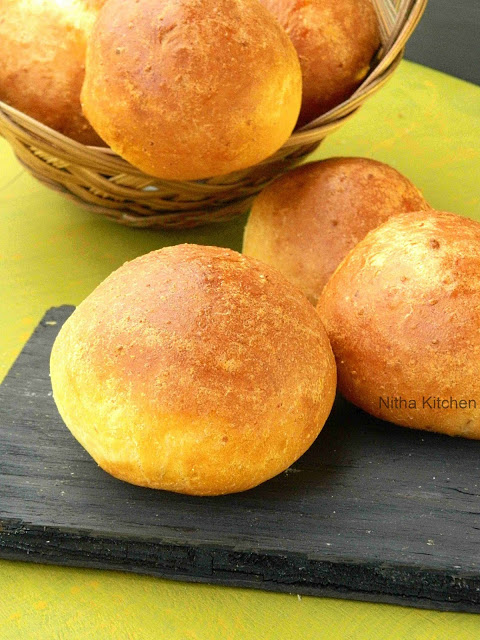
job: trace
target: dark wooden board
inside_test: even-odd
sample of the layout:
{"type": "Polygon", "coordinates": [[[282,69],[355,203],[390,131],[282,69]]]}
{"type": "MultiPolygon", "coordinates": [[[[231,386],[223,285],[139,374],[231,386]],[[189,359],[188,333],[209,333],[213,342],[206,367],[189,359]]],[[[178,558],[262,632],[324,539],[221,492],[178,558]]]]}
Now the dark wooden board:
{"type": "Polygon", "coordinates": [[[376,420],[339,399],[328,422],[315,444],[291,469],[259,487],[242,494],[212,498],[198,498],[145,489],[122,483],[103,472],[69,433],[58,414],[51,395],[48,361],[51,347],[59,328],[74,308],[66,306],[49,310],[0,387],[0,558],[140,572],[170,578],[298,593],[395,603],[443,610],[480,611],[480,443],[399,428],[376,420]]]}

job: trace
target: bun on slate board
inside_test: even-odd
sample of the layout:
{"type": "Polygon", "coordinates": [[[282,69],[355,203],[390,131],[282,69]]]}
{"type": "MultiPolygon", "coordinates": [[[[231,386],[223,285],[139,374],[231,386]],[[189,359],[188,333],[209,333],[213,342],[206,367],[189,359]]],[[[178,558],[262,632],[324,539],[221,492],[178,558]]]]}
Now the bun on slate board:
{"type": "Polygon", "coordinates": [[[146,173],[165,179],[179,180],[200,179],[232,172],[256,164],[274,153],[288,138],[296,123],[301,103],[301,72],[297,54],[286,33],[270,13],[255,0],[140,0],[136,2],[109,0],[101,12],[89,44],[85,84],[82,93],[82,104],[89,121],[112,149],[146,173]]]}
{"type": "Polygon", "coordinates": [[[303,85],[302,105],[298,125],[306,124],[345,100],[351,95],[368,73],[372,58],[380,43],[378,19],[371,0],[259,0],[263,5],[273,13],[290,37],[299,56],[302,71],[303,85]]]}
{"type": "Polygon", "coordinates": [[[403,426],[435,431],[451,435],[480,439],[480,223],[446,212],[428,211],[395,216],[368,234],[347,256],[324,288],[316,307],[327,330],[337,362],[339,391],[350,401],[375,416],[403,426]]]}
{"type": "Polygon", "coordinates": [[[430,208],[419,191],[408,179],[386,164],[366,158],[332,158],[304,165],[278,178],[261,192],[254,202],[245,230],[243,252],[279,269],[287,279],[300,288],[314,304],[327,281],[343,258],[368,232],[396,214],[430,208]]]}
{"type": "Polygon", "coordinates": [[[94,290],[68,319],[58,335],[51,354],[51,377],[55,402],[68,428],[103,469],[120,479],[143,486],[191,494],[211,495],[242,491],[263,482],[289,467],[314,442],[330,411],[336,390],[336,368],[329,341],[318,314],[303,295],[272,268],[228,249],[190,245],[180,245],[147,254],[123,265],[94,290]]]}
{"type": "Polygon", "coordinates": [[[84,77],[87,40],[97,17],[98,11],[106,0],[0,0],[0,99],[6,103],[65,135],[86,145],[103,145],[102,140],[83,116],[80,103],[80,93],[84,77]]]}

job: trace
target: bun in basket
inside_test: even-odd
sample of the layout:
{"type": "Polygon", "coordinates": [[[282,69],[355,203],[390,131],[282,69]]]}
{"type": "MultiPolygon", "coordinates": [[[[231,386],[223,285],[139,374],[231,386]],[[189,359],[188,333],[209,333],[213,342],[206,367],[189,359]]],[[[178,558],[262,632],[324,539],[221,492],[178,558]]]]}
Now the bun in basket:
{"type": "Polygon", "coordinates": [[[97,287],[65,323],[56,339],[51,356],[51,377],[55,401],[67,427],[103,469],[120,479],[143,486],[190,494],[211,495],[242,491],[271,478],[291,465],[315,440],[329,414],[335,394],[336,376],[334,357],[320,318],[302,294],[273,269],[228,249],[190,245],[180,245],[147,254],[122,266],[97,287]]]}
{"type": "Polygon", "coordinates": [[[318,302],[318,310],[328,332],[337,361],[339,389],[347,399],[377,417],[404,426],[441,432],[449,435],[480,439],[480,223],[446,212],[428,211],[395,216],[368,234],[347,256],[325,287],[318,302]]]}
{"type": "Polygon", "coordinates": [[[273,13],[290,37],[299,56],[302,70],[303,84],[303,92],[302,105],[298,125],[304,125],[347,99],[360,84],[369,71],[372,58],[381,43],[377,16],[371,0],[260,0],[263,5],[273,13]]]}
{"type": "Polygon", "coordinates": [[[82,93],[82,104],[89,121],[112,149],[146,173],[160,178],[176,180],[200,179],[229,173],[256,164],[271,155],[286,141],[294,127],[299,113],[301,97],[301,74],[299,62],[292,43],[272,15],[255,0],[140,0],[136,2],[109,0],[101,12],[88,47],[86,77],[82,93]]]}
{"type": "Polygon", "coordinates": [[[0,0],[0,99],[29,116],[73,139],[88,145],[100,145],[104,144],[82,114],[80,102],[80,93],[84,77],[87,39],[95,22],[99,10],[105,0],[0,0]]]}

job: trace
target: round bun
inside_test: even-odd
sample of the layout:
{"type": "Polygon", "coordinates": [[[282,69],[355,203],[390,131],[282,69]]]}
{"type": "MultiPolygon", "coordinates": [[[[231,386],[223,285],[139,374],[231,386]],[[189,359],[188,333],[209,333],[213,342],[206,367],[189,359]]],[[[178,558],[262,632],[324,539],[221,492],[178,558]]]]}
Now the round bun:
{"type": "Polygon", "coordinates": [[[404,214],[394,217],[370,233],[351,251],[326,285],[318,302],[318,310],[328,332],[337,361],[339,389],[347,399],[373,415],[403,426],[436,431],[451,435],[480,439],[480,223],[449,213],[430,211],[420,214],[404,214]]]}
{"type": "Polygon", "coordinates": [[[430,208],[417,188],[405,177],[388,165],[366,158],[333,158],[301,166],[277,179],[256,197],[245,231],[243,250],[245,254],[255,257],[279,269],[287,279],[304,291],[314,305],[324,286],[345,255],[371,230],[395,214],[430,208]]]}
{"type": "Polygon", "coordinates": [[[85,69],[86,43],[100,8],[105,0],[0,0],[0,100],[63,134],[86,145],[105,145],[83,116],[80,103],[80,95],[85,69]]]}
{"type": "Polygon", "coordinates": [[[57,408],[72,433],[105,471],[133,484],[191,494],[213,495],[246,490],[287,469],[314,441],[330,412],[336,389],[335,362],[326,333],[315,310],[298,290],[272,268],[227,249],[190,245],[180,245],[147,254],[127,263],[111,275],[81,304],[62,327],[51,354],[51,379],[57,408]]]}
{"type": "Polygon", "coordinates": [[[260,0],[262,4],[274,14],[293,42],[299,57],[302,70],[303,84],[303,94],[301,112],[298,122],[299,126],[311,121],[348,98],[360,84],[368,72],[372,58],[380,44],[379,26],[375,10],[370,0],[310,0],[306,3],[295,0],[260,0]]]}
{"type": "Polygon", "coordinates": [[[181,180],[198,179],[224,174],[256,164],[276,151],[287,139],[296,124],[301,102],[301,73],[298,58],[287,35],[270,13],[255,0],[142,0],[138,2],[110,0],[101,12],[88,49],[86,78],[82,93],[82,103],[89,121],[116,152],[146,173],[165,179],[181,180]]]}

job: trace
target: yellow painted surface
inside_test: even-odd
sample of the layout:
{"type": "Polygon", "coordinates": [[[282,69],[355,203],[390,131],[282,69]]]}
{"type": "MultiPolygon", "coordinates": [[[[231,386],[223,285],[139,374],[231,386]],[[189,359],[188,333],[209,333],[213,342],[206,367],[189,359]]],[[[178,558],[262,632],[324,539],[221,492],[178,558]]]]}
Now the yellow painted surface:
{"type": "MultiPolygon", "coordinates": [[[[480,638],[480,616],[419,610],[394,606],[316,598],[171,582],[154,578],[101,571],[61,568],[0,561],[0,640],[142,640],[146,639],[191,640],[243,639],[354,640],[386,639],[393,640],[468,640],[480,638]]],[[[212,244],[240,249],[244,218],[219,226],[181,232],[146,231],[123,228],[95,214],[88,213],[39,184],[21,169],[6,143],[0,139],[0,379],[4,375],[47,307],[67,303],[78,304],[97,284],[124,261],[161,246],[185,242],[212,244]]],[[[390,163],[415,182],[433,206],[480,219],[480,88],[410,63],[403,63],[394,78],[380,94],[371,99],[345,127],[328,139],[314,156],[363,155],[390,163]]]]}

